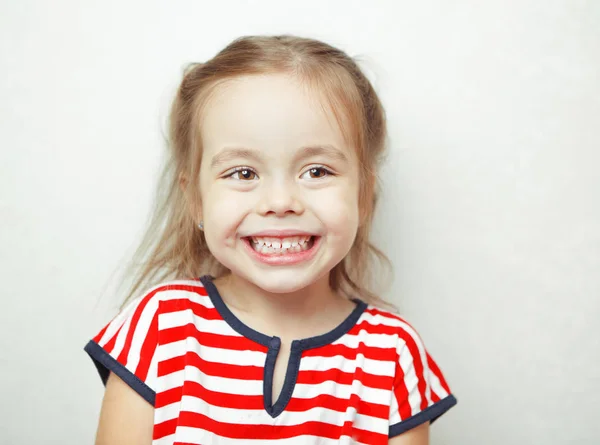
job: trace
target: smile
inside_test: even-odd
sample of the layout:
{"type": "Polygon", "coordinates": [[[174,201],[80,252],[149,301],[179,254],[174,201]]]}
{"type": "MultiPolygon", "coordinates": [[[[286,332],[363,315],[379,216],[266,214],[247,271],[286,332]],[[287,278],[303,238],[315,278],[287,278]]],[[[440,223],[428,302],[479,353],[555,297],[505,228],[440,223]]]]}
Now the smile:
{"type": "Polygon", "coordinates": [[[242,239],[247,251],[251,254],[252,257],[263,263],[272,264],[292,264],[308,260],[313,257],[320,243],[321,236],[307,235],[298,235],[296,236],[253,236],[243,237],[242,239]]]}

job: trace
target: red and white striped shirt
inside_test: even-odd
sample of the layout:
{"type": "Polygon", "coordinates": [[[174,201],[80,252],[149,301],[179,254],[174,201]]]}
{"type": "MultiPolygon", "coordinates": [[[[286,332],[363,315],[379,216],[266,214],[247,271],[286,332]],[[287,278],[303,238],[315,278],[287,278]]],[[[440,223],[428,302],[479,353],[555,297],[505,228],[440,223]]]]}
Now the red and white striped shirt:
{"type": "Polygon", "coordinates": [[[278,400],[272,401],[272,385],[274,365],[280,346],[280,338],[262,334],[248,327],[227,308],[209,276],[198,279],[170,281],[154,287],[132,301],[86,345],[85,350],[92,358],[105,384],[111,370],[154,406],[153,445],[178,444],[232,444],[253,439],[262,444],[310,445],[315,444],[388,444],[388,439],[427,421],[433,421],[457,403],[440,370],[425,348],[417,332],[400,316],[355,299],[356,307],[344,322],[327,334],[293,342],[284,382],[278,400]]]}

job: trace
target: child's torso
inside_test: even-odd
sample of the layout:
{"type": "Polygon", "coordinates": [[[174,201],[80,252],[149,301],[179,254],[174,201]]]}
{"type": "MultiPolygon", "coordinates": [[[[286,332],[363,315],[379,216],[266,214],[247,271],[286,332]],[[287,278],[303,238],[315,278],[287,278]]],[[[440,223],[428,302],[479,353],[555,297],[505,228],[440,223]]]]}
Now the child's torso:
{"type": "Polygon", "coordinates": [[[255,439],[264,445],[272,442],[303,445],[352,443],[387,444],[389,423],[388,416],[397,357],[394,336],[377,332],[379,326],[366,323],[366,304],[359,305],[350,317],[332,332],[323,336],[283,343],[276,337],[268,337],[250,329],[208,297],[200,297],[172,305],[176,310],[164,311],[159,317],[158,374],[155,409],[155,444],[177,443],[232,444],[244,439],[255,439]]]}

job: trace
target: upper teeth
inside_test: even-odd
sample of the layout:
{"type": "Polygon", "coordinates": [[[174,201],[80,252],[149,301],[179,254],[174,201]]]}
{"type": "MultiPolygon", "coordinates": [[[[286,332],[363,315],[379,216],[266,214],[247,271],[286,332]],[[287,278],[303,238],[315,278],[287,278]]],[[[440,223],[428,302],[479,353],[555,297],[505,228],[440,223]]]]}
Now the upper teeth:
{"type": "Polygon", "coordinates": [[[298,236],[294,237],[279,238],[269,237],[251,237],[253,243],[263,246],[277,248],[288,248],[297,246],[308,242],[311,237],[309,236],[298,236]]]}

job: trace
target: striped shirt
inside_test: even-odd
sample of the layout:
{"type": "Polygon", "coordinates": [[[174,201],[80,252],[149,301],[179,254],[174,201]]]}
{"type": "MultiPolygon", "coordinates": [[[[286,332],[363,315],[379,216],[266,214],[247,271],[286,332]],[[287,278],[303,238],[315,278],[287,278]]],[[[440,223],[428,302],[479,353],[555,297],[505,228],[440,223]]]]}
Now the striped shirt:
{"type": "Polygon", "coordinates": [[[388,439],[428,421],[433,421],[457,403],[444,377],[414,328],[400,316],[356,299],[356,308],[341,324],[327,334],[292,342],[290,355],[282,389],[276,401],[271,400],[274,366],[281,343],[279,338],[262,334],[248,327],[228,309],[209,275],[196,280],[175,280],[153,287],[132,301],[84,347],[94,362],[105,385],[110,371],[116,374],[154,407],[153,445],[180,444],[238,444],[242,440],[255,439],[257,444],[321,445],[336,444],[388,444],[388,439]]]}

